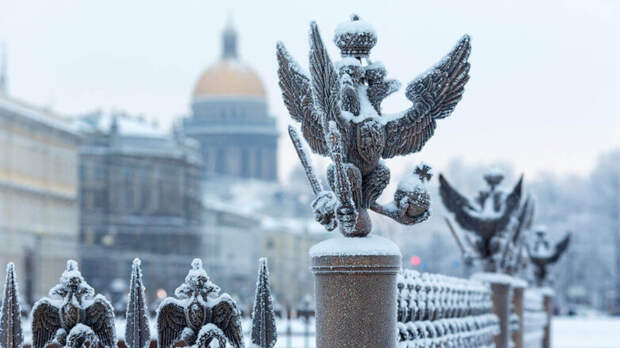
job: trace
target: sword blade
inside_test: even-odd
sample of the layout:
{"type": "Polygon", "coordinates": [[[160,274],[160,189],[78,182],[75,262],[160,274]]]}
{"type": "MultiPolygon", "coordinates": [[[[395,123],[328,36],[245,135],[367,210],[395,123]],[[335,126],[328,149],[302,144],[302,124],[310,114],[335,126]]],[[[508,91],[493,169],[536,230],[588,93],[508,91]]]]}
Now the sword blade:
{"type": "Polygon", "coordinates": [[[310,163],[310,161],[298,135],[294,127],[289,125],[288,130],[290,138],[293,144],[295,149],[304,169],[306,176],[315,195],[323,191],[322,185],[314,173],[314,171],[310,163]]]}

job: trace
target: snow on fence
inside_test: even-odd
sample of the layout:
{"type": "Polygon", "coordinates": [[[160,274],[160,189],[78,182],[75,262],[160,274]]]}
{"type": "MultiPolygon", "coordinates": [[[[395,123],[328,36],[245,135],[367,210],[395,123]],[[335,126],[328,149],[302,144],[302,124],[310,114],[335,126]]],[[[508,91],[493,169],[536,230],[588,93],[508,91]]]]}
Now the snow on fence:
{"type": "Polygon", "coordinates": [[[489,285],[477,281],[445,276],[437,274],[421,273],[411,270],[406,270],[398,277],[397,319],[399,347],[421,346],[426,347],[495,347],[494,338],[499,332],[498,318],[493,312],[492,294],[489,285]]]}

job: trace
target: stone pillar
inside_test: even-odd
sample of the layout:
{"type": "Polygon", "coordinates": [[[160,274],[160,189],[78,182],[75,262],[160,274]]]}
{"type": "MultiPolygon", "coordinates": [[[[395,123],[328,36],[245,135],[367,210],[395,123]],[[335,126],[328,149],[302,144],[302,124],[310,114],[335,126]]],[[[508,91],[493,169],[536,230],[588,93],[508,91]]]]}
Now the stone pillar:
{"type": "Polygon", "coordinates": [[[525,288],[527,284],[525,282],[521,283],[514,283],[512,304],[514,312],[519,319],[519,323],[518,330],[513,332],[512,335],[513,342],[515,343],[515,348],[524,348],[524,335],[525,331],[524,322],[524,298],[525,288]]]}
{"type": "Polygon", "coordinates": [[[510,348],[512,345],[512,334],[510,322],[510,319],[512,311],[512,288],[513,278],[504,274],[494,273],[476,273],[470,278],[490,284],[492,294],[493,310],[499,320],[500,333],[495,338],[495,344],[496,348],[510,348]]]}
{"type": "Polygon", "coordinates": [[[552,330],[553,304],[553,300],[554,294],[553,290],[546,288],[544,290],[543,305],[547,321],[544,330],[543,342],[542,347],[545,348],[552,348],[552,342],[551,338],[552,330]]]}
{"type": "Polygon", "coordinates": [[[396,321],[397,317],[396,308],[397,294],[396,277],[401,265],[401,255],[397,246],[392,242],[384,238],[372,235],[364,238],[336,238],[324,241],[314,246],[310,251],[312,262],[312,270],[315,276],[316,328],[316,348],[396,348],[397,338],[396,321]]]}

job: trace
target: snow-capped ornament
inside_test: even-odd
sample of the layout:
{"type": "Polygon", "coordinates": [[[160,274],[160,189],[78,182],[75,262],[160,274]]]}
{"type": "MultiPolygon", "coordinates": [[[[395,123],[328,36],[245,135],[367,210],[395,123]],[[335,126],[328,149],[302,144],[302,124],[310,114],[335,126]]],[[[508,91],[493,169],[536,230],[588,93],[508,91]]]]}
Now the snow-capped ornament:
{"type": "Polygon", "coordinates": [[[94,289],[87,284],[79,271],[77,261],[69,260],[66,267],[60,278],[60,283],[50,290],[49,297],[45,297],[35,303],[32,310],[32,320],[33,348],[44,348],[51,342],[64,346],[74,346],[82,342],[92,342],[97,341],[105,347],[110,348],[116,347],[116,339],[113,308],[106,298],[100,294],[96,295],[94,289]]]}
{"type": "Polygon", "coordinates": [[[340,48],[342,57],[356,57],[354,58],[368,57],[372,48],[377,44],[377,36],[373,27],[368,22],[361,20],[359,16],[355,14],[351,15],[350,21],[339,24],[336,29],[334,37],[334,43],[340,48]]]}
{"type": "Polygon", "coordinates": [[[532,247],[526,243],[526,246],[530,260],[534,266],[534,274],[537,286],[544,286],[551,282],[548,276],[548,267],[557,262],[566,251],[570,243],[571,234],[568,232],[562,240],[552,247],[547,237],[547,233],[544,227],[538,226],[536,230],[537,239],[532,247]]]}
{"type": "Polygon", "coordinates": [[[182,339],[187,345],[199,348],[208,348],[212,341],[216,340],[220,344],[227,341],[235,348],[243,347],[243,340],[241,324],[241,315],[236,304],[230,296],[226,293],[220,295],[220,288],[210,281],[200,259],[194,259],[191,264],[191,268],[183,283],[175,291],[176,298],[169,297],[164,299],[158,308],[156,317],[159,347],[164,348],[169,348],[182,339]]]}
{"type": "Polygon", "coordinates": [[[23,334],[21,324],[21,315],[20,302],[15,271],[14,263],[8,263],[6,269],[6,278],[4,286],[4,291],[2,299],[2,303],[0,309],[0,347],[5,348],[21,348],[23,343],[23,334]]]}
{"type": "Polygon", "coordinates": [[[274,311],[273,298],[271,294],[269,275],[266,257],[259,260],[259,266],[254,305],[252,316],[252,331],[251,338],[254,347],[261,348],[273,348],[277,342],[277,330],[274,311]]]}
{"type": "Polygon", "coordinates": [[[462,97],[469,75],[468,59],[471,49],[469,36],[465,35],[448,55],[435,66],[409,83],[405,94],[413,104],[409,109],[393,115],[383,114],[381,107],[382,100],[400,88],[398,81],[385,79],[387,72],[382,63],[369,61],[370,51],[378,41],[373,27],[354,14],[350,20],[337,27],[334,41],[341,51],[342,59],[333,65],[322,40],[315,22],[311,23],[310,36],[310,78],[306,75],[281,43],[277,43],[278,74],[284,102],[293,120],[301,123],[301,131],[313,152],[331,158],[333,163],[328,167],[328,179],[332,194],[326,194],[319,187],[318,180],[297,137],[292,135],[293,143],[303,164],[316,197],[312,204],[316,219],[330,231],[339,225],[342,234],[348,237],[363,237],[371,232],[371,224],[368,209],[387,216],[402,224],[415,224],[425,220],[429,213],[429,203],[424,194],[408,194],[405,190],[398,194],[400,199],[387,204],[375,202],[389,183],[390,171],[380,160],[419,152],[434,133],[437,121],[450,115],[462,97]]]}
{"type": "Polygon", "coordinates": [[[461,228],[470,233],[464,235],[465,239],[476,254],[476,258],[482,261],[484,270],[488,272],[495,272],[499,270],[500,257],[508,241],[508,229],[516,213],[521,205],[521,201],[523,181],[522,175],[510,193],[497,189],[503,178],[503,174],[494,171],[484,176],[489,188],[485,190],[481,190],[476,198],[471,202],[450,185],[443,175],[439,174],[440,194],[445,207],[454,214],[455,220],[461,228]]]}
{"type": "Polygon", "coordinates": [[[148,311],[142,278],[141,260],[137,258],[133,261],[132,266],[126,315],[125,343],[128,348],[147,348],[150,344],[150,332],[148,315],[148,311]]]}

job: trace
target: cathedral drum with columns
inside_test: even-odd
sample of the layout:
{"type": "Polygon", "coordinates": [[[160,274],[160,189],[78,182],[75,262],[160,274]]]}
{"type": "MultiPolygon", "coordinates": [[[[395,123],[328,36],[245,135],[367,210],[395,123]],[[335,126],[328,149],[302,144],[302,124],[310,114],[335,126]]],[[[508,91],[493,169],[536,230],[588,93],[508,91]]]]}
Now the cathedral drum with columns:
{"type": "Polygon", "coordinates": [[[186,136],[196,139],[199,143],[204,165],[204,178],[226,177],[231,178],[256,179],[270,181],[277,181],[277,142],[278,134],[274,118],[268,115],[265,89],[260,78],[254,70],[239,59],[237,48],[237,33],[229,24],[223,33],[223,51],[220,61],[206,69],[200,77],[194,88],[191,105],[192,110],[191,115],[183,120],[182,127],[186,136]]]}

